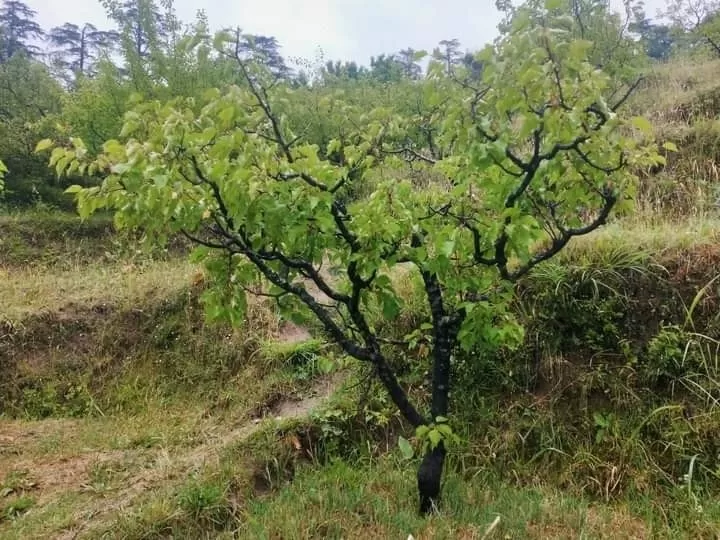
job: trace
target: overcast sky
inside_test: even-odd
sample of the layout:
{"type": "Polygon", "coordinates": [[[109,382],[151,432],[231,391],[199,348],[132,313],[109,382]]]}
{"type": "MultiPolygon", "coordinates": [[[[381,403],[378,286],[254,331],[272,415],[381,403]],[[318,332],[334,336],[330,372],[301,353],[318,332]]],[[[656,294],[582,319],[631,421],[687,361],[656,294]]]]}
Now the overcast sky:
{"type": "MultiPolygon", "coordinates": [[[[212,27],[239,26],[246,32],[274,36],[281,44],[285,56],[299,56],[313,61],[317,56],[318,48],[322,48],[326,59],[354,60],[368,65],[370,56],[394,52],[407,47],[430,50],[441,40],[456,38],[460,40],[464,48],[476,50],[495,37],[499,16],[494,6],[494,0],[243,0],[176,0],[175,5],[182,21],[192,21],[198,8],[202,7],[206,12],[212,27]]],[[[111,26],[98,0],[24,0],[38,12],[38,22],[46,29],[68,22],[79,24],[89,22],[102,29],[111,26]]],[[[664,0],[646,0],[646,11],[651,17],[664,4],[664,0]]],[[[612,0],[613,4],[620,5],[620,0],[612,0]]]]}

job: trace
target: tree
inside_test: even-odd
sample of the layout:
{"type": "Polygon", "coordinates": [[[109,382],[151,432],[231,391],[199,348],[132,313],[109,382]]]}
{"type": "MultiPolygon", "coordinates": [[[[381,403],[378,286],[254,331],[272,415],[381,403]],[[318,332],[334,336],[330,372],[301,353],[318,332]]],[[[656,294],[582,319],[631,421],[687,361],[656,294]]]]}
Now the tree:
{"type": "Polygon", "coordinates": [[[292,72],[285,62],[279,51],[280,47],[277,38],[259,35],[246,34],[242,38],[240,50],[244,54],[246,59],[251,59],[266,66],[268,70],[278,77],[283,78],[289,78],[292,72]]]}
{"type": "Polygon", "coordinates": [[[339,61],[327,61],[323,69],[323,80],[326,82],[333,78],[356,80],[367,76],[368,72],[367,68],[363,66],[358,66],[355,61],[343,62],[339,61]]]}
{"type": "Polygon", "coordinates": [[[645,15],[644,11],[638,9],[635,22],[630,25],[630,30],[638,34],[647,56],[656,60],[666,60],[670,57],[675,39],[673,35],[673,31],[670,26],[662,24],[656,24],[645,15]]]}
{"type": "Polygon", "coordinates": [[[466,53],[462,59],[462,64],[465,68],[467,74],[470,79],[476,81],[480,80],[482,76],[483,66],[482,62],[477,60],[472,53],[466,53]]]}
{"type": "Polygon", "coordinates": [[[108,51],[120,39],[116,31],[101,31],[88,22],[81,27],[72,23],[65,23],[63,26],[52,28],[48,36],[51,43],[59,49],[56,53],[59,66],[62,70],[71,72],[75,79],[81,76],[90,74],[99,53],[104,50],[108,51]]]}
{"type": "Polygon", "coordinates": [[[105,141],[119,136],[122,127],[124,115],[128,109],[128,102],[133,92],[133,85],[123,79],[117,66],[106,60],[98,63],[96,77],[79,79],[71,92],[64,94],[61,122],[70,132],[84,141],[91,153],[100,152],[105,141]]]}
{"type": "Polygon", "coordinates": [[[153,48],[158,46],[162,38],[167,37],[168,31],[167,22],[154,0],[101,0],[110,17],[119,25],[126,55],[131,53],[138,58],[145,58],[150,55],[153,48]]]}
{"type": "Polygon", "coordinates": [[[458,39],[453,39],[449,40],[443,40],[439,42],[439,47],[435,48],[433,55],[434,58],[441,61],[445,64],[447,74],[450,75],[453,71],[455,66],[461,63],[464,57],[460,50],[460,43],[458,39]]]}
{"type": "Polygon", "coordinates": [[[43,192],[47,186],[55,182],[55,178],[47,168],[45,160],[33,153],[37,141],[55,134],[55,127],[57,116],[61,108],[62,90],[57,82],[50,74],[46,66],[21,54],[17,54],[4,63],[0,64],[0,157],[10,170],[5,179],[6,187],[6,198],[14,203],[26,203],[32,201],[32,192],[43,192]]]}
{"type": "Polygon", "coordinates": [[[402,68],[405,77],[413,80],[418,79],[422,73],[422,68],[417,62],[423,58],[426,54],[422,51],[417,51],[412,48],[408,48],[398,52],[398,61],[402,68]]]}
{"type": "Polygon", "coordinates": [[[720,55],[720,1],[716,0],[668,0],[666,15],[679,33],[689,35],[695,44],[704,43],[709,46],[715,55],[720,55]]]}
{"type": "MultiPolygon", "coordinates": [[[[622,0],[624,13],[617,12],[608,0],[531,0],[516,7],[502,0],[497,3],[499,9],[504,10],[505,17],[500,26],[501,30],[511,24],[516,17],[530,17],[541,26],[549,16],[561,21],[560,26],[577,39],[588,41],[591,45],[588,53],[590,61],[597,67],[607,72],[620,87],[634,82],[646,59],[642,52],[638,43],[633,39],[629,28],[635,12],[635,0],[622,0]]],[[[618,91],[617,87],[610,91],[618,91]]]]}
{"type": "Polygon", "coordinates": [[[19,0],[5,0],[0,10],[0,62],[5,62],[18,53],[23,53],[30,57],[38,57],[41,53],[39,47],[30,43],[33,38],[37,39],[43,37],[44,32],[34,19],[38,13],[19,0]]]}
{"type": "Polygon", "coordinates": [[[377,57],[371,57],[371,65],[370,76],[378,81],[385,82],[396,82],[402,79],[404,72],[404,67],[398,60],[395,55],[388,55],[382,54],[377,57]]]}
{"type": "MultiPolygon", "coordinates": [[[[181,233],[199,245],[192,258],[206,265],[210,286],[202,298],[211,317],[241,322],[250,291],[275,298],[282,310],[318,319],[329,337],[348,355],[371,366],[404,418],[413,426],[424,453],[418,473],[419,508],[426,514],[439,502],[441,476],[448,446],[455,440],[449,421],[452,357],[463,353],[490,354],[500,346],[518,345],[523,333],[508,311],[513,283],[562,250],[574,237],[588,234],[605,223],[614,207],[626,208],[632,197],[636,168],[661,161],[651,140],[629,139],[628,132],[653,132],[645,120],[625,118],[619,111],[630,92],[610,104],[603,97],[610,79],[587,60],[588,43],[571,39],[570,34],[519,16],[512,24],[512,31],[478,57],[487,66],[478,86],[457,83],[435,65],[422,87],[428,106],[442,108],[427,147],[399,146],[414,120],[398,117],[389,107],[358,111],[339,96],[319,100],[319,115],[330,106],[358,119],[322,149],[305,138],[304,125],[292,126],[286,112],[302,105],[291,86],[279,84],[267,69],[235,55],[244,85],[207,94],[200,108],[194,101],[143,102],[125,117],[126,144],[109,140],[98,158],[89,160],[82,140],[53,150],[50,162],[59,171],[101,171],[107,176],[100,187],[72,189],[83,217],[100,208],[113,208],[118,226],[144,228],[149,235],[161,239],[172,233],[181,233]],[[424,411],[399,380],[390,359],[407,345],[388,338],[387,327],[371,317],[379,308],[387,321],[400,313],[403,301],[392,280],[401,271],[416,279],[429,305],[430,319],[418,325],[410,338],[429,341],[432,351],[430,410],[424,411]],[[441,179],[418,190],[408,178],[375,174],[384,160],[395,169],[407,160],[423,165],[441,179]],[[359,186],[369,186],[369,196],[354,200],[349,194],[359,186]],[[333,266],[339,275],[331,279],[322,269],[333,266]],[[434,154],[430,146],[446,149],[434,154]]],[[[233,54],[232,40],[221,53],[233,54]]]]}

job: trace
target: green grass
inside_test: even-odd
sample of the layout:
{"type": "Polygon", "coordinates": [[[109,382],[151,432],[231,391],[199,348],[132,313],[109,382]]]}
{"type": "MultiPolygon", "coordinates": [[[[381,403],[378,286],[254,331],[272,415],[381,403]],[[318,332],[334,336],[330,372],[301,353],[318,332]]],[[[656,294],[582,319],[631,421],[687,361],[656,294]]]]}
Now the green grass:
{"type": "Polygon", "coordinates": [[[123,262],[112,264],[86,264],[63,270],[27,267],[19,269],[0,269],[0,297],[4,298],[0,306],[0,319],[18,320],[45,312],[57,313],[61,310],[69,311],[71,316],[73,309],[91,308],[101,304],[123,308],[150,303],[171,297],[190,284],[192,276],[198,272],[197,268],[184,260],[174,260],[137,264],[123,262]]]}
{"type": "Polygon", "coordinates": [[[244,513],[239,529],[242,538],[406,538],[410,533],[416,538],[481,538],[499,517],[499,521],[487,537],[493,538],[592,538],[614,538],[645,537],[652,525],[632,514],[625,505],[592,505],[589,501],[564,494],[551,488],[537,487],[518,488],[492,478],[483,477],[463,478],[451,473],[446,477],[442,508],[437,516],[427,519],[420,517],[416,511],[414,466],[404,465],[389,457],[372,464],[360,467],[338,462],[322,469],[303,469],[289,486],[273,497],[252,501],[244,513]]]}
{"type": "Polygon", "coordinates": [[[337,460],[323,466],[302,465],[285,486],[268,494],[254,493],[241,485],[242,473],[219,469],[188,480],[173,491],[157,494],[137,508],[122,513],[105,531],[109,538],[185,537],[202,538],[406,538],[411,534],[416,538],[598,538],[710,538],[719,532],[720,506],[714,499],[701,500],[702,509],[679,498],[673,502],[673,512],[669,515],[658,501],[642,497],[628,497],[608,504],[573,495],[544,484],[520,487],[488,474],[465,477],[451,471],[445,478],[443,505],[438,514],[428,519],[419,516],[416,510],[415,463],[402,462],[393,454],[376,460],[352,463],[337,460]]]}
{"type": "MultiPolygon", "coordinates": [[[[203,275],[174,250],[146,252],[113,231],[110,219],[101,216],[82,223],[73,215],[38,211],[0,216],[0,352],[2,359],[0,438],[0,532],[1,538],[363,538],[687,538],[720,538],[719,465],[712,455],[720,425],[717,409],[720,387],[716,291],[711,287],[693,315],[698,328],[680,328],[697,291],[714,277],[720,264],[720,217],[710,204],[713,193],[697,146],[681,150],[664,173],[643,185],[636,215],[617,220],[589,237],[574,240],[555,263],[544,265],[527,281],[523,309],[530,335],[543,337],[538,366],[530,346],[505,356],[460,358],[467,385],[455,387],[453,420],[464,441],[451,455],[440,514],[427,520],[416,515],[415,461],[400,458],[396,436],[404,429],[386,396],[352,371],[352,384],[312,415],[300,406],[297,419],[255,425],[257,416],[273,417],[296,397],[318,403],[311,391],[319,377],[353,366],[322,339],[288,329],[267,302],[255,302],[240,329],[206,325],[197,300],[203,275]]],[[[682,118],[686,105],[707,116],[705,98],[715,92],[714,64],[659,67],[635,105],[654,120],[662,137],[682,138],[702,133],[682,118]]],[[[407,273],[399,272],[391,278],[408,302],[390,330],[398,340],[427,316],[426,302],[407,273]]],[[[415,393],[428,361],[409,354],[402,358],[410,373],[405,378],[415,393]]],[[[372,310],[372,324],[386,324],[379,309],[372,310]]]]}

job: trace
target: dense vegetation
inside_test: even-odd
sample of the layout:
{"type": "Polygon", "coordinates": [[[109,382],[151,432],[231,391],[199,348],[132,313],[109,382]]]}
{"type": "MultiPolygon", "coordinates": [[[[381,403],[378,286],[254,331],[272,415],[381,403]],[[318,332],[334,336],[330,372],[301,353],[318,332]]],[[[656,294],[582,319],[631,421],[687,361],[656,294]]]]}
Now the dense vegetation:
{"type": "MultiPolygon", "coordinates": [[[[40,202],[65,207],[71,206],[68,198],[61,195],[63,185],[46,165],[45,157],[34,154],[36,142],[47,137],[58,139],[72,135],[83,139],[90,152],[97,152],[105,141],[119,136],[125,112],[132,108],[132,95],[165,101],[177,97],[201,97],[207,89],[224,88],[241,80],[242,76],[233,59],[213,54],[213,31],[201,10],[194,22],[179,21],[170,0],[160,3],[149,0],[105,1],[110,27],[101,29],[82,21],[70,21],[56,28],[42,29],[35,21],[35,13],[20,1],[6,0],[0,12],[0,158],[9,169],[4,203],[14,206],[40,202]]],[[[654,61],[674,56],[715,54],[715,6],[710,2],[673,0],[665,20],[651,21],[639,4],[628,4],[628,14],[621,16],[611,12],[606,2],[579,0],[554,6],[553,14],[571,16],[568,29],[573,36],[591,41],[590,61],[604,69],[618,84],[632,81],[654,61]]],[[[316,106],[322,103],[320,96],[331,96],[340,91],[348,92],[343,101],[359,106],[383,105],[407,118],[420,114],[427,120],[432,108],[419,112],[414,94],[405,91],[430,74],[421,69],[423,53],[410,46],[398,52],[371,58],[368,65],[354,62],[328,61],[325,65],[285,60],[275,37],[246,34],[238,28],[230,28],[238,55],[261,62],[285,85],[314,90],[306,98],[316,106]]],[[[474,80],[481,77],[483,62],[449,35],[430,55],[448,75],[463,67],[474,80]]],[[[293,124],[308,126],[307,138],[322,147],[339,133],[340,110],[320,121],[308,106],[302,118],[293,118],[293,124]]],[[[500,3],[506,15],[500,30],[506,32],[518,8],[500,3]]],[[[77,178],[90,185],[99,180],[91,174],[77,178]]]]}
{"type": "MultiPolygon", "coordinates": [[[[636,4],[619,16],[601,2],[535,2],[497,6],[506,13],[497,39],[480,52],[463,53],[457,40],[443,40],[422,70],[425,53],[409,49],[372,59],[369,67],[337,62],[298,70],[285,63],[275,39],[227,29],[212,33],[202,15],[190,26],[177,21],[170,3],[106,2],[115,30],[68,24],[47,33],[52,55],[34,45],[42,32],[20,2],[6,2],[0,18],[8,104],[0,157],[7,165],[5,203],[14,210],[0,221],[0,254],[6,275],[2,339],[2,415],[27,418],[72,417],[143,432],[152,414],[176,414],[183,429],[224,429],[227,409],[249,420],[268,409],[297,419],[256,433],[246,426],[218,438],[241,449],[181,486],[170,481],[150,511],[82,525],[77,514],[56,519],[91,536],[104,526],[130,537],[270,532],[280,536],[336,536],[345,532],[326,515],[346,511],[357,516],[344,525],[359,534],[368,512],[386,533],[479,533],[551,536],[532,501],[569,488],[572,506],[612,503],[605,518],[587,516],[574,530],[640,528],[627,513],[642,520],[640,536],[678,530],[693,537],[717,534],[719,470],[717,440],[719,395],[716,240],[718,86],[710,74],[717,68],[713,5],[670,4],[666,23],[652,22],[636,4]],[[289,393],[311,391],[333,373],[348,386],[308,419],[287,404],[289,393]],[[422,512],[440,511],[441,520],[422,524],[409,513],[407,463],[418,461],[422,512]],[[48,211],[47,206],[70,207],[68,184],[83,217],[109,208],[120,236],[102,213],[81,224],[48,211]],[[447,501],[437,506],[444,462],[449,473],[447,501]],[[288,485],[303,454],[316,464],[288,485]],[[346,499],[324,500],[338,481],[350,490],[346,499]],[[491,516],[505,492],[503,523],[491,516]],[[192,265],[182,262],[182,254],[194,245],[192,265]],[[480,497],[481,511],[460,510],[480,497]],[[682,509],[670,518],[664,512],[670,503],[682,509]],[[310,514],[305,526],[287,516],[310,514]],[[694,25],[689,19],[700,7],[705,11],[694,25]]],[[[34,487],[17,464],[4,472],[3,491],[9,498],[0,515],[18,535],[51,527],[32,511],[34,487]]],[[[122,471],[136,469],[157,444],[135,435],[132,442],[106,439],[92,444],[123,448],[122,471]]],[[[134,499],[136,475],[114,477],[103,468],[96,480],[134,499]]],[[[177,471],[214,449],[205,443],[174,458],[177,471]]]]}

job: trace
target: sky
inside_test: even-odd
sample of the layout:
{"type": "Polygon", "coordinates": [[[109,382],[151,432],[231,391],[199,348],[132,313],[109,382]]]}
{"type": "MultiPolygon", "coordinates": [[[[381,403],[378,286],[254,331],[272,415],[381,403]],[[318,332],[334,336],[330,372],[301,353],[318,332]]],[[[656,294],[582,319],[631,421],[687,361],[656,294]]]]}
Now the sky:
{"type": "MultiPolygon", "coordinates": [[[[240,26],[245,32],[277,37],[285,57],[299,57],[312,61],[316,60],[321,48],[325,60],[354,60],[361,64],[368,64],[371,56],[393,53],[408,47],[431,51],[440,40],[458,38],[464,49],[477,50],[494,38],[500,17],[495,8],[494,0],[244,0],[174,0],[180,20],[192,22],[198,8],[203,8],[207,13],[211,27],[240,26]]],[[[99,0],[24,0],[28,5],[38,12],[38,22],[46,29],[68,22],[79,24],[89,22],[101,29],[111,27],[99,0]]],[[[664,0],[646,0],[646,11],[650,17],[664,5],[664,0]]],[[[620,0],[612,0],[612,4],[620,5],[620,0]]]]}

